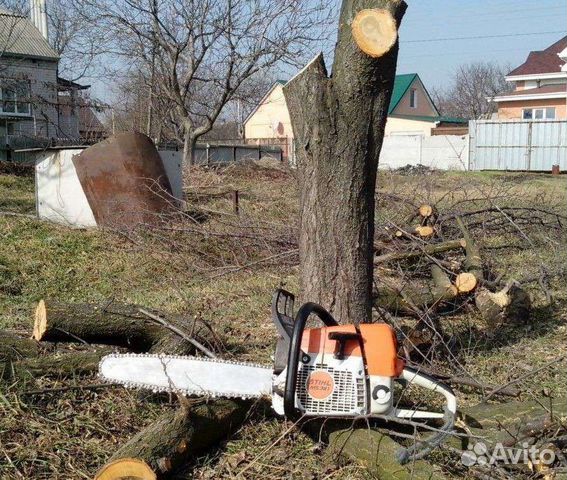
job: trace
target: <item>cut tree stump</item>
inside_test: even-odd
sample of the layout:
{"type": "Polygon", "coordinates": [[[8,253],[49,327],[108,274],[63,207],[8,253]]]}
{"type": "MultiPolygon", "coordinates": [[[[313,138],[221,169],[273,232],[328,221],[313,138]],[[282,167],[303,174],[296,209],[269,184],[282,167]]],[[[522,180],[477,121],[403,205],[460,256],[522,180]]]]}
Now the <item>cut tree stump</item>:
{"type": "Polygon", "coordinates": [[[196,454],[205,450],[224,438],[241,425],[245,419],[250,406],[249,402],[224,399],[187,408],[183,407],[175,411],[170,411],[164,414],[152,424],[137,434],[115,452],[109,463],[102,468],[95,480],[116,480],[122,477],[99,476],[107,470],[110,465],[127,465],[134,459],[149,466],[159,479],[167,478],[181,465],[189,460],[196,454]]]}
{"type": "MultiPolygon", "coordinates": [[[[33,331],[33,338],[38,341],[63,342],[77,342],[91,344],[113,345],[127,348],[135,352],[159,351],[163,350],[173,354],[194,351],[193,346],[189,347],[188,342],[140,312],[138,306],[122,304],[115,302],[108,304],[63,304],[53,301],[41,300],[36,309],[33,331]]],[[[185,322],[184,318],[177,315],[166,314],[161,316],[180,322],[185,322]]]]}
{"type": "Polygon", "coordinates": [[[475,304],[490,329],[494,329],[506,322],[517,324],[525,324],[529,319],[531,308],[531,299],[528,293],[518,285],[512,282],[501,290],[494,293],[485,288],[480,288],[475,297],[475,304]]]}
{"type": "Polygon", "coordinates": [[[466,271],[474,275],[478,281],[482,281],[484,278],[482,260],[480,255],[480,251],[461,218],[457,216],[456,222],[465,241],[465,258],[464,267],[466,271]]]}

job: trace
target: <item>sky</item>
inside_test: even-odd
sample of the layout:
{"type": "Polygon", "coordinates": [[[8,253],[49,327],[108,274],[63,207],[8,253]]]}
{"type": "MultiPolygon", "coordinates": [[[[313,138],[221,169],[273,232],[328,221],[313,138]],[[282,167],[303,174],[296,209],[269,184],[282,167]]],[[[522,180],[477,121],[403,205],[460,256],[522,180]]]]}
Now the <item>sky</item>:
{"type": "Polygon", "coordinates": [[[480,61],[491,61],[514,67],[523,63],[530,51],[544,49],[567,34],[567,0],[406,0],[409,5],[400,29],[400,50],[397,73],[418,73],[427,88],[442,88],[447,86],[455,69],[462,64],[480,61]],[[458,37],[470,37],[460,41],[458,37]],[[510,35],[502,38],[496,35],[510,35]]]}
{"type": "MultiPolygon", "coordinates": [[[[480,61],[495,62],[513,68],[523,63],[530,51],[544,49],[567,34],[567,0],[407,0],[408,6],[399,34],[400,44],[397,73],[418,73],[428,90],[444,89],[450,84],[452,74],[460,65],[480,61]]],[[[94,78],[92,82],[94,96],[107,101],[111,95],[107,82],[94,78]]],[[[274,77],[288,79],[295,74],[288,66],[282,71],[272,73],[274,77]]],[[[326,52],[332,51],[336,37],[334,32],[330,41],[319,47],[326,52]]],[[[340,0],[330,0],[329,4],[338,7],[340,0]]],[[[326,55],[327,65],[331,63],[330,55],[326,55]]]]}

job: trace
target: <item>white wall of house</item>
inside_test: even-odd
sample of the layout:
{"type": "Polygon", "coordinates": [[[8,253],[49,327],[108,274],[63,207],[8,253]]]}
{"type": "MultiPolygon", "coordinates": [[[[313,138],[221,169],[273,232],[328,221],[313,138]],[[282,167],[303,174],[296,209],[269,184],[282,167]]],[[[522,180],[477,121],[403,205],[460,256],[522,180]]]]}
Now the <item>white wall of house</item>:
{"type": "Polygon", "coordinates": [[[395,135],[393,136],[385,137],[380,155],[379,168],[384,169],[394,169],[406,166],[422,164],[432,168],[443,170],[468,170],[468,135],[461,136],[455,135],[445,135],[425,137],[421,135],[395,135]]]}
{"type": "Polygon", "coordinates": [[[246,121],[244,127],[245,139],[271,138],[293,138],[293,135],[289,113],[283,92],[283,86],[277,83],[260,104],[257,109],[246,121]]]}
{"type": "Polygon", "coordinates": [[[435,127],[435,123],[431,122],[402,118],[393,117],[389,116],[387,119],[385,130],[385,136],[398,135],[418,135],[431,136],[431,129],[435,127]]]}

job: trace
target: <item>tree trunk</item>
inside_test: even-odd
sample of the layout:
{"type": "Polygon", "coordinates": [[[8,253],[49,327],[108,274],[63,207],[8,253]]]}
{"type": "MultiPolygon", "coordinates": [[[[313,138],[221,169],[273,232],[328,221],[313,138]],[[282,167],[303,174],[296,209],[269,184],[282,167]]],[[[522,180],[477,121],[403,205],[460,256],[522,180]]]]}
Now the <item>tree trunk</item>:
{"type": "Polygon", "coordinates": [[[190,166],[194,166],[194,161],[195,147],[197,142],[197,138],[193,135],[193,131],[186,125],[184,134],[183,157],[183,165],[190,166]]]}
{"type": "MultiPolygon", "coordinates": [[[[383,8],[382,17],[392,19],[395,34],[406,8],[405,2],[393,0],[343,0],[332,77],[328,75],[321,53],[283,88],[294,132],[298,159],[301,215],[299,246],[301,270],[301,296],[303,300],[318,302],[333,313],[339,322],[371,322],[375,192],[377,168],[394,78],[398,51],[397,38],[393,39],[394,46],[380,57],[364,53],[354,40],[351,25],[360,10],[383,8]]],[[[373,52],[372,45],[364,51],[373,52]]]]}

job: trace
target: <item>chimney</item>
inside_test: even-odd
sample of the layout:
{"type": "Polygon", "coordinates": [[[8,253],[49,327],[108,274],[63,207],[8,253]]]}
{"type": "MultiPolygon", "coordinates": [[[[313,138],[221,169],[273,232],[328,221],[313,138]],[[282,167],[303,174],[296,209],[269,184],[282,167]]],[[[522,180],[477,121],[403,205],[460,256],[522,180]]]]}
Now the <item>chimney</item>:
{"type": "Polygon", "coordinates": [[[30,0],[30,17],[31,21],[36,27],[40,32],[45,39],[48,40],[48,30],[47,13],[46,0],[30,0]]]}

